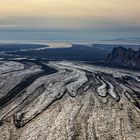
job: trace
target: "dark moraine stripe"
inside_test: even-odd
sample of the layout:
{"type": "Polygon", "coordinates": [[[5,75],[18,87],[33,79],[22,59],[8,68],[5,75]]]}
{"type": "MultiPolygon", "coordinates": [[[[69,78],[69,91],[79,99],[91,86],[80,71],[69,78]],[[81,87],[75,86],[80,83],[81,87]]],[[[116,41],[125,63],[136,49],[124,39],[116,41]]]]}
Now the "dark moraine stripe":
{"type": "MultiPolygon", "coordinates": [[[[52,74],[57,72],[57,70],[46,65],[41,62],[36,60],[37,61],[33,61],[34,63],[42,67],[43,71],[37,73],[29,76],[26,78],[25,78],[18,84],[5,95],[7,96],[4,96],[4,97],[0,99],[0,109],[8,103],[11,99],[20,94],[20,92],[26,88],[30,85],[37,79],[40,77],[47,75],[52,74]]],[[[24,62],[27,61],[27,62],[31,60],[24,60],[24,62]]]]}

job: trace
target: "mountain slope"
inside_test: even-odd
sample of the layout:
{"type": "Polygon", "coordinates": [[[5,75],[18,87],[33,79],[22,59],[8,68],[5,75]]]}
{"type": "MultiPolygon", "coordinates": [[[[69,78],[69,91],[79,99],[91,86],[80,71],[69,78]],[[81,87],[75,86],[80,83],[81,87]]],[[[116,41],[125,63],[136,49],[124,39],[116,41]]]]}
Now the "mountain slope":
{"type": "Polygon", "coordinates": [[[119,47],[114,48],[110,54],[108,55],[106,59],[107,61],[108,62],[112,64],[125,67],[132,68],[140,69],[140,49],[137,51],[135,51],[129,48],[127,49],[121,46],[119,47]]]}

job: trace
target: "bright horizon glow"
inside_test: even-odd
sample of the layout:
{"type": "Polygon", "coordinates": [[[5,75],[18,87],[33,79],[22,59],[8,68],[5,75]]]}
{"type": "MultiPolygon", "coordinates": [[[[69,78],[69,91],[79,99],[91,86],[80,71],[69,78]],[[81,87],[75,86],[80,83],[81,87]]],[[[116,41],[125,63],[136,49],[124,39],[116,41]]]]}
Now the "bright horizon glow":
{"type": "Polygon", "coordinates": [[[106,30],[136,30],[140,29],[140,1],[136,0],[130,1],[132,0],[21,0],[23,1],[17,0],[0,0],[0,29],[23,28],[35,28],[42,29],[47,28],[47,29],[51,28],[62,29],[81,29],[106,30]]]}

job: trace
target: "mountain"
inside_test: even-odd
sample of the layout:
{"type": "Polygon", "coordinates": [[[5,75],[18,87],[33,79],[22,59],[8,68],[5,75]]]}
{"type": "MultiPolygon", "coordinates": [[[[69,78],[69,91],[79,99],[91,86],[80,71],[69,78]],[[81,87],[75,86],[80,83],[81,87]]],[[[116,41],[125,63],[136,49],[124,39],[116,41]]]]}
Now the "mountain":
{"type": "Polygon", "coordinates": [[[136,51],[132,50],[134,49],[128,48],[128,49],[121,46],[117,47],[115,47],[110,54],[109,53],[106,59],[107,62],[111,64],[120,66],[124,67],[133,68],[140,69],[140,49],[136,51]]]}

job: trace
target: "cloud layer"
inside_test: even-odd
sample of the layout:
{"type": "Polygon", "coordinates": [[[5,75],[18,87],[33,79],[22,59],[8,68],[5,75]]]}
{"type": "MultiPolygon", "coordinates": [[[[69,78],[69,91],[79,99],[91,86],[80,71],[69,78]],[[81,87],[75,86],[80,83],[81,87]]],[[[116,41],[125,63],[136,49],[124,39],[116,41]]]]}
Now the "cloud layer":
{"type": "Polygon", "coordinates": [[[1,0],[0,3],[0,28],[81,28],[104,29],[112,29],[125,28],[132,29],[136,28],[136,29],[140,28],[140,4],[139,0],[83,0],[21,0],[23,1],[15,0],[1,0]]]}

